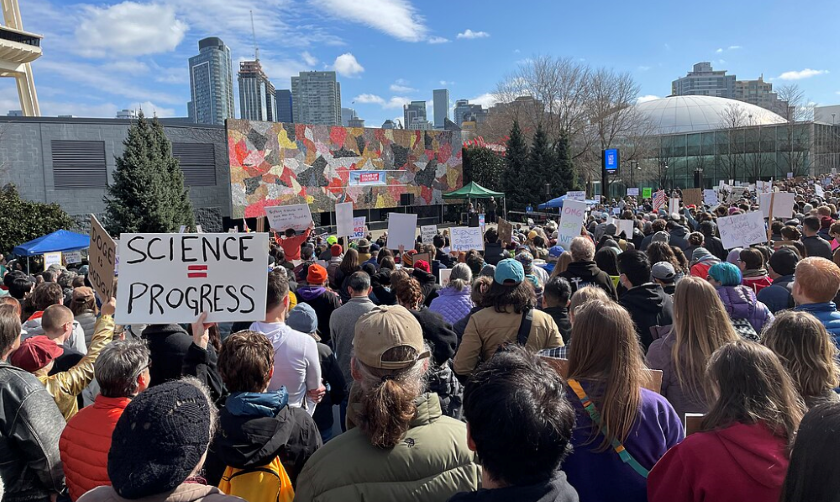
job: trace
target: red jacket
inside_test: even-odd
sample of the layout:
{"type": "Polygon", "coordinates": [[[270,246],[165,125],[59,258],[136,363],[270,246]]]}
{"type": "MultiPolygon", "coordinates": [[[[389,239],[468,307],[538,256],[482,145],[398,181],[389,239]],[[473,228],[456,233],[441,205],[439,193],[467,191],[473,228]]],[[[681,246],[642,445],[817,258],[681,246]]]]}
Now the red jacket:
{"type": "Polygon", "coordinates": [[[61,436],[59,446],[60,454],[71,499],[74,501],[88,491],[99,486],[111,486],[107,470],[108,458],[112,434],[118,420],[131,399],[127,398],[109,398],[98,394],[93,405],[82,409],[68,422],[61,436]]]}
{"type": "Polygon", "coordinates": [[[772,285],[772,281],[769,277],[765,275],[766,276],[743,277],[742,284],[752,289],[756,294],[764,288],[772,285]]]}
{"type": "Polygon", "coordinates": [[[669,450],[658,462],[649,474],[647,485],[649,502],[778,502],[789,461],[786,452],[787,440],[774,435],[764,423],[749,425],[739,423],[721,430],[691,434],[683,442],[669,450]]]}
{"type": "Polygon", "coordinates": [[[310,235],[312,230],[311,228],[307,228],[302,234],[290,237],[280,237],[278,234],[275,238],[277,244],[282,247],[285,253],[285,259],[289,261],[297,260],[301,259],[301,245],[306,242],[310,235]]]}

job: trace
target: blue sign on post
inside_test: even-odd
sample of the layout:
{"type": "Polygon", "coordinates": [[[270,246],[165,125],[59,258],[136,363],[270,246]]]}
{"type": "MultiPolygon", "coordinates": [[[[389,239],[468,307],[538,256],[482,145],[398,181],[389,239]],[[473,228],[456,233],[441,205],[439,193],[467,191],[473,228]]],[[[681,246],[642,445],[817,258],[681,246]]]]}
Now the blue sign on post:
{"type": "Polygon", "coordinates": [[[619,170],[620,158],[618,149],[605,149],[603,152],[603,168],[607,174],[617,174],[619,170]]]}

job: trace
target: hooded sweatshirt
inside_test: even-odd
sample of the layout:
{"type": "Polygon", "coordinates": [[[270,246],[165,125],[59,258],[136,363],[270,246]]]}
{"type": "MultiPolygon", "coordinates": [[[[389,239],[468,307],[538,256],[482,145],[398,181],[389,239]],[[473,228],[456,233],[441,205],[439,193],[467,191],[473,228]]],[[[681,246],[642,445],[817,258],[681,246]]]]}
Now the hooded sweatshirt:
{"type": "Polygon", "coordinates": [[[305,411],[288,406],[288,395],[283,387],[278,391],[263,393],[234,393],[229,396],[219,415],[219,430],[209,448],[205,467],[208,484],[218,485],[226,466],[240,469],[264,466],[278,456],[293,484],[308,458],[322,445],[320,435],[313,421],[305,411]]]}
{"type": "Polygon", "coordinates": [[[670,295],[666,294],[664,290],[660,285],[653,283],[646,283],[630,289],[621,296],[619,303],[628,310],[635,324],[638,336],[646,351],[653,341],[653,337],[650,328],[656,326],[666,326],[672,324],[673,301],[670,295]]]}
{"type": "Polygon", "coordinates": [[[651,471],[647,481],[649,502],[693,502],[698,501],[733,502],[774,502],[778,500],[789,462],[786,453],[787,440],[773,434],[764,423],[748,425],[737,423],[724,429],[693,434],[667,452],[651,471]]]}
{"type": "Polygon", "coordinates": [[[672,246],[680,247],[679,248],[684,251],[689,245],[687,239],[687,232],[686,228],[680,225],[677,225],[669,231],[670,237],[669,243],[672,246]]]}
{"type": "Polygon", "coordinates": [[[594,261],[579,261],[570,263],[566,271],[558,275],[567,279],[570,283],[573,293],[578,289],[586,286],[595,285],[605,290],[612,299],[617,299],[617,295],[615,287],[608,274],[600,269],[594,261]]]}
{"type": "Polygon", "coordinates": [[[308,304],[315,310],[318,322],[318,330],[322,339],[325,343],[330,341],[329,319],[333,311],[341,306],[341,302],[338,295],[332,291],[322,286],[302,286],[297,289],[296,293],[300,303],[304,303],[308,304]]]}

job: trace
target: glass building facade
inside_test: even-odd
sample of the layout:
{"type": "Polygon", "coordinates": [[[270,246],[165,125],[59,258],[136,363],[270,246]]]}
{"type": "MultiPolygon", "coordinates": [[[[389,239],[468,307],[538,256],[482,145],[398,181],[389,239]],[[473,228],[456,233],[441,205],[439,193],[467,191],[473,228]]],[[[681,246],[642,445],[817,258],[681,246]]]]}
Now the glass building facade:
{"type": "Polygon", "coordinates": [[[193,123],[223,125],[226,118],[233,118],[235,114],[232,71],[230,50],[218,37],[209,37],[199,41],[199,54],[189,59],[191,99],[188,105],[188,115],[193,123]]]}

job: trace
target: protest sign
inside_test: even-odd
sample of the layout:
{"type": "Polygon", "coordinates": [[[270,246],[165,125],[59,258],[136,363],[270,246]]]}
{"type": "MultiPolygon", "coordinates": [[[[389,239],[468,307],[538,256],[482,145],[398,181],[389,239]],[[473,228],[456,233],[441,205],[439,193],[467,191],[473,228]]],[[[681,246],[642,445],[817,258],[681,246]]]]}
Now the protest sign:
{"type": "Polygon", "coordinates": [[[451,251],[484,250],[484,243],[480,227],[453,227],[450,230],[451,251]]]}
{"type": "Polygon", "coordinates": [[[714,206],[718,204],[718,196],[716,190],[712,189],[704,189],[703,192],[703,204],[710,206],[714,206]]]}
{"type": "Polygon", "coordinates": [[[513,227],[511,223],[502,218],[498,218],[498,231],[499,239],[502,245],[505,245],[511,242],[513,227]]]}
{"type": "Polygon", "coordinates": [[[585,199],[585,191],[570,191],[565,195],[567,195],[566,200],[584,201],[585,199]]]}
{"type": "Polygon", "coordinates": [[[669,214],[679,213],[680,204],[680,200],[679,198],[675,198],[671,197],[669,201],[669,214]]]}
{"type": "Polygon", "coordinates": [[[359,217],[353,218],[353,232],[351,236],[351,240],[356,240],[364,238],[366,233],[366,216],[359,217]]]}
{"type": "Polygon", "coordinates": [[[44,256],[44,270],[48,269],[52,265],[62,265],[62,252],[51,252],[49,253],[44,253],[43,258],[44,256]]]}
{"type": "Polygon", "coordinates": [[[353,207],[353,202],[348,202],[346,203],[339,203],[335,205],[336,218],[337,234],[339,236],[351,236],[354,234],[353,207]]]}
{"type": "Polygon", "coordinates": [[[772,197],[773,211],[772,218],[790,219],[793,215],[793,209],[795,201],[795,193],[780,192],[778,193],[759,194],[759,208],[764,214],[769,215],[770,211],[771,199],[772,197]]]}
{"type": "Polygon", "coordinates": [[[639,188],[627,188],[627,195],[630,196],[639,196],[639,188]]]}
{"type": "Polygon", "coordinates": [[[772,181],[767,182],[758,180],[755,184],[755,188],[759,193],[766,194],[772,192],[772,181]]]}
{"type": "Polygon", "coordinates": [[[586,203],[579,201],[573,201],[565,200],[563,206],[558,231],[557,244],[567,249],[573,238],[581,235],[581,230],[586,211],[586,203]]]}
{"type": "Polygon", "coordinates": [[[746,187],[740,186],[733,186],[731,192],[732,194],[734,199],[732,200],[736,200],[739,199],[743,197],[746,190],[746,187]]]}
{"type": "Polygon", "coordinates": [[[421,226],[421,239],[424,244],[432,243],[434,238],[437,234],[438,230],[436,225],[427,225],[425,226],[421,226]]]}
{"type": "Polygon", "coordinates": [[[652,205],[655,212],[657,212],[665,206],[666,198],[666,194],[665,190],[658,190],[653,197],[652,205]]]}
{"type": "Polygon", "coordinates": [[[819,185],[815,185],[814,190],[815,188],[815,195],[819,197],[824,197],[824,191],[823,187],[819,185]]]}
{"type": "Polygon", "coordinates": [[[412,261],[412,265],[417,263],[419,261],[424,261],[430,265],[431,267],[431,261],[429,253],[419,253],[415,254],[411,257],[412,261]]]}
{"type": "Polygon", "coordinates": [[[792,179],[794,177],[794,173],[792,172],[788,172],[786,176],[788,180],[789,179],[792,179]]]}
{"type": "Polygon", "coordinates": [[[443,288],[449,285],[452,269],[439,269],[439,282],[443,288]]]}
{"type": "Polygon", "coordinates": [[[148,234],[122,233],[119,248],[121,258],[120,285],[117,296],[116,321],[121,324],[144,324],[189,323],[195,321],[201,312],[208,312],[207,322],[254,321],[264,319],[267,287],[268,233],[230,234],[148,234]]]}
{"type": "Polygon", "coordinates": [[[351,186],[382,186],[386,185],[386,171],[372,171],[354,170],[349,172],[348,185],[351,186]]]}
{"type": "Polygon", "coordinates": [[[652,196],[652,188],[643,188],[642,195],[642,197],[646,199],[650,199],[652,196]]]}
{"type": "Polygon", "coordinates": [[[765,230],[764,216],[761,211],[756,211],[727,217],[718,218],[717,222],[724,248],[731,249],[738,247],[747,247],[753,244],[766,242],[767,238],[765,230]]]}
{"type": "Polygon", "coordinates": [[[485,224],[485,214],[481,213],[483,214],[479,214],[478,221],[479,225],[479,229],[480,227],[482,233],[484,232],[485,224]]]}
{"type": "Polygon", "coordinates": [[[71,252],[64,252],[64,260],[66,264],[82,263],[82,255],[81,251],[73,251],[71,252]]]}
{"type": "Polygon", "coordinates": [[[179,229],[179,233],[184,233],[186,229],[186,225],[181,225],[179,229]]]}
{"type": "Polygon", "coordinates": [[[297,204],[293,205],[266,206],[265,211],[268,218],[271,229],[282,233],[287,229],[291,228],[298,232],[305,231],[310,225],[312,221],[311,213],[308,204],[297,204]]]}
{"type": "Polygon", "coordinates": [[[613,222],[617,228],[617,234],[619,235],[623,232],[626,238],[631,239],[633,236],[634,220],[613,220],[613,222]]]}
{"type": "Polygon", "coordinates": [[[201,225],[196,225],[196,232],[200,234],[203,233],[203,230],[201,225]]]}
{"type": "Polygon", "coordinates": [[[696,206],[700,206],[703,202],[703,190],[700,188],[695,188],[691,189],[684,189],[682,195],[682,200],[684,205],[687,206],[692,205],[696,206]]]}
{"type": "Polygon", "coordinates": [[[415,245],[415,241],[417,221],[417,214],[388,213],[388,230],[387,248],[394,250],[399,249],[400,244],[406,249],[413,249],[415,245]]]}

